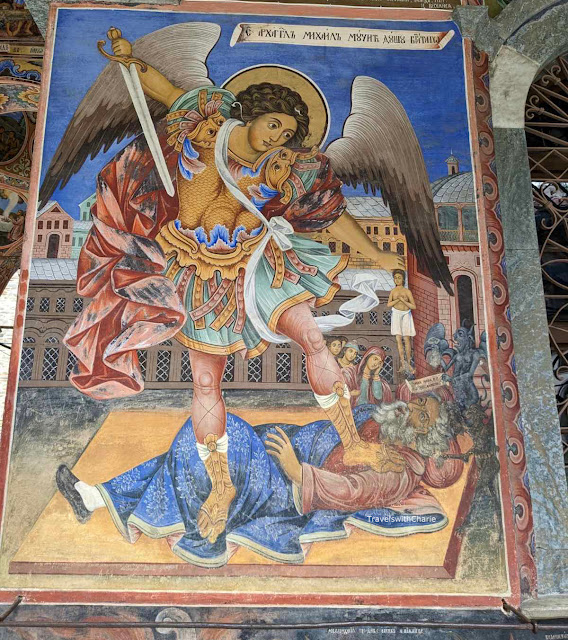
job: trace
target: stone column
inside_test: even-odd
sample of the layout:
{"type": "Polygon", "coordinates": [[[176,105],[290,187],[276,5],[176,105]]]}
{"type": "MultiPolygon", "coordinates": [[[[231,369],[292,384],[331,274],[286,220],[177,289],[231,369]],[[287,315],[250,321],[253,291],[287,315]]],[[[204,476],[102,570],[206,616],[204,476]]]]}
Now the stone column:
{"type": "Polygon", "coordinates": [[[531,83],[541,67],[568,49],[568,3],[555,0],[516,0],[494,20],[490,21],[483,7],[460,7],[454,15],[464,36],[472,37],[476,45],[488,53],[491,59],[490,91],[494,130],[496,162],[506,257],[512,326],[521,410],[533,511],[538,579],[538,599],[524,603],[524,610],[537,617],[565,616],[568,608],[568,580],[568,498],[550,352],[524,123],[525,102],[531,83]]]}

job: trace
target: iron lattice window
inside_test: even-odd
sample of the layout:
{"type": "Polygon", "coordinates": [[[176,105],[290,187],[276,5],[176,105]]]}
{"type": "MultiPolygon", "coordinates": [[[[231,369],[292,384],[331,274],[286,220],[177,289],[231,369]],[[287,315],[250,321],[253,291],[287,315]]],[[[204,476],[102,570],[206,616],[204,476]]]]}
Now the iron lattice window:
{"type": "Polygon", "coordinates": [[[393,357],[390,355],[386,356],[381,370],[380,375],[386,382],[390,384],[394,384],[394,374],[393,357]]]}
{"type": "Polygon", "coordinates": [[[309,382],[307,371],[307,361],[306,354],[302,352],[301,375],[301,382],[304,384],[308,384],[309,382]]]}
{"type": "Polygon", "coordinates": [[[234,382],[235,374],[235,354],[230,354],[227,358],[227,360],[222,380],[224,382],[234,382]]]}
{"type": "Polygon", "coordinates": [[[50,302],[50,301],[49,297],[42,297],[40,300],[39,310],[41,313],[45,313],[49,312],[50,302]]]}
{"type": "Polygon", "coordinates": [[[146,379],[147,365],[147,351],[145,350],[138,350],[137,353],[140,368],[142,377],[143,381],[144,380],[146,379]]]}
{"type": "Polygon", "coordinates": [[[168,350],[159,350],[157,354],[156,373],[156,382],[169,382],[170,371],[171,352],[168,350]]]}
{"type": "Polygon", "coordinates": [[[391,310],[386,310],[388,311],[384,311],[382,315],[382,319],[383,325],[390,325],[391,323],[391,314],[392,316],[391,310]]]}
{"type": "Polygon", "coordinates": [[[249,360],[248,361],[247,374],[247,378],[249,382],[257,383],[262,382],[262,356],[258,356],[249,360]]]}
{"type": "Polygon", "coordinates": [[[49,381],[53,381],[57,379],[57,372],[59,361],[59,347],[47,347],[44,351],[42,366],[42,380],[49,381]]]}
{"type": "Polygon", "coordinates": [[[369,315],[369,320],[371,325],[378,325],[378,313],[375,311],[371,311],[369,315]]]}
{"type": "MultiPolygon", "coordinates": [[[[32,379],[33,368],[35,356],[35,347],[26,347],[22,349],[19,380],[27,381],[32,379]]],[[[24,342],[34,342],[33,338],[28,339],[24,337],[24,342]]]]}
{"type": "Polygon", "coordinates": [[[192,376],[192,372],[189,355],[189,350],[182,351],[181,362],[181,374],[180,378],[182,382],[192,382],[193,380],[192,376]]]}
{"type": "Polygon", "coordinates": [[[26,302],[26,311],[28,312],[32,312],[34,311],[35,303],[35,298],[28,298],[26,302]]]}
{"type": "Polygon", "coordinates": [[[73,372],[73,370],[77,362],[77,358],[72,352],[68,352],[68,356],[66,366],[66,380],[68,380],[73,372]]]}
{"type": "Polygon", "coordinates": [[[56,302],[55,309],[56,313],[64,313],[66,308],[66,299],[62,297],[57,297],[56,302]]]}
{"type": "Polygon", "coordinates": [[[291,383],[291,353],[283,351],[276,354],[276,379],[277,383],[291,383]]]}
{"type": "Polygon", "coordinates": [[[356,312],[355,315],[355,323],[358,325],[362,325],[364,322],[364,318],[363,313],[359,312],[356,312]]]}
{"type": "Polygon", "coordinates": [[[75,297],[73,301],[73,311],[74,313],[78,313],[82,312],[83,308],[83,298],[79,297],[75,297]]]}

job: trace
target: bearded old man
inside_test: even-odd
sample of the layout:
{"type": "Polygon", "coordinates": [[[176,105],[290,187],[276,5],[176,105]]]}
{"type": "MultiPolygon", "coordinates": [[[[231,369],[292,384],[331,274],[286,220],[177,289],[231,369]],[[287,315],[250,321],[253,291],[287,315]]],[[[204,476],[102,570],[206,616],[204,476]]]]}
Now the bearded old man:
{"type": "Polygon", "coordinates": [[[305,514],[313,511],[331,509],[350,512],[383,507],[403,510],[412,505],[434,506],[438,503],[425,487],[444,488],[454,484],[463,473],[464,461],[442,456],[459,454],[460,450],[451,422],[450,405],[432,396],[425,396],[412,399],[408,404],[398,401],[378,407],[359,431],[362,441],[381,443],[390,450],[390,465],[382,474],[368,467],[360,466],[355,470],[342,462],[341,444],[333,450],[320,468],[298,460],[288,436],[280,428],[277,434],[269,433],[266,440],[267,451],[278,459],[285,473],[294,484],[294,498],[299,511],[305,514]]]}

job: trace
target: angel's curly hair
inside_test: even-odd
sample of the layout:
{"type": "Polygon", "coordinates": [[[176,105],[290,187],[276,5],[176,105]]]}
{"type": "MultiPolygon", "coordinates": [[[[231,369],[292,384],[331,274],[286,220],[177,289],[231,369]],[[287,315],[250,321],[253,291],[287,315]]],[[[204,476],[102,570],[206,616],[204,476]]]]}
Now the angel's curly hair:
{"type": "Polygon", "coordinates": [[[258,84],[251,85],[236,96],[236,101],[231,108],[231,117],[239,119],[247,123],[260,116],[270,113],[283,113],[294,117],[297,123],[297,129],[295,135],[284,145],[291,147],[302,147],[309,130],[309,122],[308,107],[299,94],[291,89],[281,85],[266,82],[258,84]]]}

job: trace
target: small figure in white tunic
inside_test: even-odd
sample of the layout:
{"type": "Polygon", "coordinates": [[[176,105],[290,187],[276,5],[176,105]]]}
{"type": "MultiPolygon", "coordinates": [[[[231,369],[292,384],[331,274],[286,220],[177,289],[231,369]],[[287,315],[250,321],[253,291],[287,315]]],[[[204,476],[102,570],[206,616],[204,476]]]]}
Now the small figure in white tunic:
{"type": "Polygon", "coordinates": [[[393,270],[393,277],[395,286],[390,293],[387,305],[391,310],[391,334],[396,336],[397,345],[401,364],[399,371],[402,373],[413,374],[415,369],[411,366],[412,348],[412,339],[416,334],[412,314],[412,310],[416,309],[416,305],[412,293],[405,285],[406,273],[402,270],[393,270]]]}

